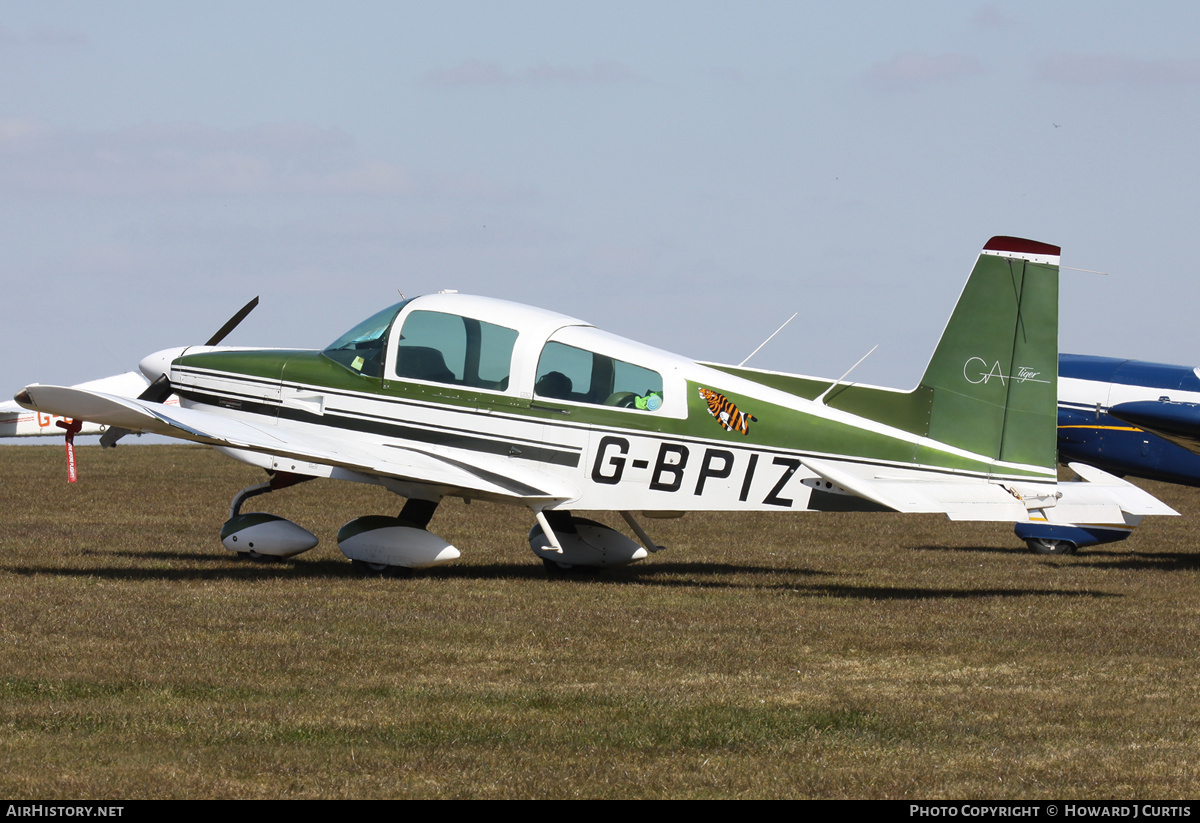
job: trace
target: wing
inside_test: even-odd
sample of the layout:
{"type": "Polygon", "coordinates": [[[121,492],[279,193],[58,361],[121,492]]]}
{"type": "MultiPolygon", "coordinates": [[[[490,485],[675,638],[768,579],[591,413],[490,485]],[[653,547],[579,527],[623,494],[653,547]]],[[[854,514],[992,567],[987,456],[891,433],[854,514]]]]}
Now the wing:
{"type": "Polygon", "coordinates": [[[209,412],[178,407],[74,387],[32,385],[19,394],[16,400],[27,409],[143,432],[152,433],[203,444],[270,454],[438,488],[445,492],[465,491],[489,498],[550,501],[565,501],[578,497],[578,491],[562,479],[535,469],[511,465],[511,461],[490,455],[474,456],[468,461],[436,451],[436,447],[418,447],[380,440],[376,443],[354,442],[314,431],[255,424],[209,412]]]}
{"type": "Polygon", "coordinates": [[[1194,453],[1200,454],[1200,404],[1165,400],[1124,402],[1113,407],[1108,411],[1113,417],[1171,441],[1194,453]]]}
{"type": "MultiPolygon", "coordinates": [[[[0,404],[0,437],[63,436],[64,430],[55,424],[54,416],[24,409],[11,400],[0,404]]],[[[119,396],[135,397],[147,387],[149,381],[138,372],[132,371],[80,384],[76,387],[119,396]]],[[[88,422],[79,433],[87,435],[102,433],[104,427],[88,422]]],[[[173,397],[171,402],[177,402],[173,397]]]]}

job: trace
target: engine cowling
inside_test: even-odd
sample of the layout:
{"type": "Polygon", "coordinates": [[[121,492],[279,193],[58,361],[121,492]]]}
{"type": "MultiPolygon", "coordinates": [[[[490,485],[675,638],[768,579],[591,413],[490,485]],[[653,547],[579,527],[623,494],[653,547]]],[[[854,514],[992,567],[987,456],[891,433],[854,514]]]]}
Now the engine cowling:
{"type": "Polygon", "coordinates": [[[565,568],[580,566],[601,568],[626,565],[648,557],[646,549],[621,533],[600,523],[583,518],[571,517],[574,533],[565,530],[555,529],[555,533],[563,550],[560,555],[553,549],[540,524],[534,526],[529,534],[530,547],[537,556],[565,568]]]}
{"type": "Polygon", "coordinates": [[[229,551],[278,557],[291,557],[313,548],[319,543],[318,538],[308,530],[291,521],[276,515],[258,512],[235,515],[226,522],[220,532],[222,543],[229,551]]]}
{"type": "Polygon", "coordinates": [[[460,552],[445,540],[423,529],[414,527],[400,518],[372,515],[349,521],[338,532],[339,548],[347,558],[373,565],[425,569],[460,558],[460,552]]]}

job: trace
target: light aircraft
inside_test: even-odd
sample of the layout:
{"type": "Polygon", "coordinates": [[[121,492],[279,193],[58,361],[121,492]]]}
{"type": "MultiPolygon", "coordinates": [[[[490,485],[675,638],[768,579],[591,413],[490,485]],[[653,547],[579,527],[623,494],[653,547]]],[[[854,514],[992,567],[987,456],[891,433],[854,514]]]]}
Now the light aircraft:
{"type": "MultiPolygon", "coordinates": [[[[62,417],[24,409],[14,401],[0,402],[0,437],[24,437],[54,435],[62,435],[72,421],[62,417]]],[[[120,396],[134,397],[146,389],[150,382],[139,372],[134,371],[81,384],[76,388],[93,390],[120,396]]],[[[84,422],[77,433],[84,435],[102,434],[108,427],[84,422]]],[[[178,404],[177,398],[171,397],[171,403],[178,404]]]]}
{"type": "Polygon", "coordinates": [[[1058,447],[1061,459],[1082,462],[1122,476],[1128,475],[1200,487],[1200,368],[1103,357],[1062,354],[1059,363],[1058,447]]]}
{"type": "Polygon", "coordinates": [[[149,432],[215,446],[230,457],[265,469],[271,479],[236,494],[221,534],[224,547],[242,553],[291,557],[316,545],[314,534],[274,514],[240,511],[246,499],[316,477],[379,484],[407,499],[398,514],[353,519],[338,532],[339,548],[354,562],[377,571],[427,567],[457,558],[459,550],[427,529],[442,498],[483,499],[528,507],[534,518],[530,547],[552,569],[626,565],[660,549],[633,514],[672,516],[695,510],[941,512],[953,519],[1017,522],[1018,535],[1043,552],[1123,538],[1146,515],[1175,513],[1147,493],[1096,468],[1076,466],[1081,481],[1057,481],[1055,427],[1059,247],[1011,237],[994,237],[983,249],[920,383],[909,392],[725,365],[701,363],[604,332],[572,317],[486,297],[441,292],[401,301],[360,323],[323,350],[280,350],[198,346],[157,351],[138,366],[151,385],[136,398],[85,387],[27,386],[15,399],[25,409],[109,426],[108,446],[128,431],[149,432]],[[572,510],[617,510],[638,539],[572,514],[572,510]],[[174,393],[179,409],[161,402],[174,393]]]}
{"type": "MultiPolygon", "coordinates": [[[[73,442],[74,435],[105,435],[105,445],[112,445],[123,435],[123,431],[108,432],[109,426],[62,416],[24,409],[14,401],[0,402],[0,438],[45,436],[64,433],[66,437],[69,481],[74,483],[76,478],[73,442]]],[[[151,382],[139,370],[124,373],[79,384],[72,388],[125,397],[152,397],[167,405],[179,405],[179,398],[171,392],[160,392],[161,387],[151,388],[151,382]]],[[[256,297],[240,309],[205,345],[216,346],[259,304],[256,297]]]]}

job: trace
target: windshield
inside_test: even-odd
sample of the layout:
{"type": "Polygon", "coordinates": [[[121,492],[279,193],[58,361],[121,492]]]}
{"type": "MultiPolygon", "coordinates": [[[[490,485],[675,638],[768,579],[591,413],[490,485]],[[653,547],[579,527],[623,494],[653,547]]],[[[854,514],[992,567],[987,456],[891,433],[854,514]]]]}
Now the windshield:
{"type": "Polygon", "coordinates": [[[403,301],[371,316],[344,334],[323,350],[323,354],[338,363],[366,376],[375,377],[382,377],[383,354],[388,331],[395,318],[408,301],[403,301]]]}

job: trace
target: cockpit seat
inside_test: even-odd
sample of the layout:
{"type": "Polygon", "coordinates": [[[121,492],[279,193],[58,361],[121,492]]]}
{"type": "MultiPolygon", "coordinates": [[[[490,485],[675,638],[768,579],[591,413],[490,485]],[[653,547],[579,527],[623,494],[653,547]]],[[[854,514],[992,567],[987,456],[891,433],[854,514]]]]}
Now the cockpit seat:
{"type": "Polygon", "coordinates": [[[398,377],[444,383],[456,383],[455,375],[447,368],[442,352],[431,347],[411,346],[413,347],[402,346],[397,350],[396,371],[398,377]]]}

